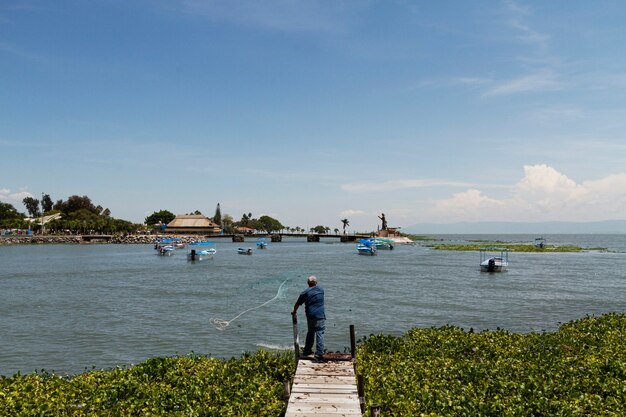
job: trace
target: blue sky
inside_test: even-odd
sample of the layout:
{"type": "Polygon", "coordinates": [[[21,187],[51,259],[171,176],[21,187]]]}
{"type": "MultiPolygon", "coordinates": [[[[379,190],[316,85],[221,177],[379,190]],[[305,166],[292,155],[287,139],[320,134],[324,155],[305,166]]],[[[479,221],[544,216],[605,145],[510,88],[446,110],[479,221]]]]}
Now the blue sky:
{"type": "Polygon", "coordinates": [[[341,219],[349,218],[351,230],[375,230],[384,211],[390,226],[467,221],[591,221],[626,218],[626,19],[626,4],[621,1],[572,2],[568,1],[307,1],[168,1],[162,0],[30,1],[2,0],[0,12],[0,199],[23,211],[22,198],[47,193],[55,200],[81,194],[110,209],[114,217],[140,222],[151,213],[165,208],[177,214],[199,210],[212,217],[217,203],[237,221],[245,213],[274,216],[287,226],[341,228],[341,219]]]}

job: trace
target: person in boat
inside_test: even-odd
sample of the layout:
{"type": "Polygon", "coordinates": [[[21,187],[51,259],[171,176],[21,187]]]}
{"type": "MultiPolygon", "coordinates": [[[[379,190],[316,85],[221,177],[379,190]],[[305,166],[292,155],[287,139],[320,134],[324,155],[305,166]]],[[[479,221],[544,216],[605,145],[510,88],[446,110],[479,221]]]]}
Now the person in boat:
{"type": "Polygon", "coordinates": [[[298,298],[291,313],[295,316],[300,305],[304,303],[308,329],[303,353],[305,357],[313,359],[317,361],[323,361],[325,324],[324,295],[324,289],[318,285],[317,278],[312,275],[307,278],[308,288],[301,293],[298,298]],[[315,340],[315,354],[313,354],[313,346],[315,340]]]}

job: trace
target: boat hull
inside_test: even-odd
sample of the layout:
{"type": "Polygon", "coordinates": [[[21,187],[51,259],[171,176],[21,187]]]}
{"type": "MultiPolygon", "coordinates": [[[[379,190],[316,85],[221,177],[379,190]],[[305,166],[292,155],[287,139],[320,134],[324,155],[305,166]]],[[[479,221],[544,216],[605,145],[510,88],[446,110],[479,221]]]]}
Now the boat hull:
{"type": "Polygon", "coordinates": [[[187,254],[187,260],[190,261],[200,261],[213,259],[214,254],[216,253],[216,249],[209,249],[205,250],[197,251],[193,250],[188,253],[187,254]]]}
{"type": "Polygon", "coordinates": [[[505,272],[508,266],[508,262],[498,258],[490,258],[480,264],[481,272],[505,272]]]}
{"type": "Polygon", "coordinates": [[[373,256],[377,255],[377,250],[373,247],[362,245],[358,245],[357,250],[359,255],[369,256],[373,256]]]}

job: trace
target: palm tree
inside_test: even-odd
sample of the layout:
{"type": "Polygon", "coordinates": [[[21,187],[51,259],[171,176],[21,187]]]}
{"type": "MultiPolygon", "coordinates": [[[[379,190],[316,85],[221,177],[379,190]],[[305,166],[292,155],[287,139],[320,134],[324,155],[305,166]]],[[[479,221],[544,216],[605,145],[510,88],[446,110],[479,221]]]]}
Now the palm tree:
{"type": "Polygon", "coordinates": [[[344,236],[346,234],[345,230],[348,225],[349,227],[349,220],[347,219],[342,219],[341,221],[343,224],[343,232],[344,236]]]}

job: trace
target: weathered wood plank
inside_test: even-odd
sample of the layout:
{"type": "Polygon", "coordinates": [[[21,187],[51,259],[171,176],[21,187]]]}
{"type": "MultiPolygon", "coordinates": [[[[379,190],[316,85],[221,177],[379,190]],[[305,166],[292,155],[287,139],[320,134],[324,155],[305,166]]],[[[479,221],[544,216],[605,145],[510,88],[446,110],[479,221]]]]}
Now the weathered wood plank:
{"type": "Polygon", "coordinates": [[[321,376],[311,375],[306,375],[308,376],[298,378],[298,383],[314,383],[348,385],[354,385],[354,376],[350,377],[344,376],[339,377],[333,376],[327,376],[323,375],[321,376]]]}
{"type": "Polygon", "coordinates": [[[341,416],[348,417],[361,417],[359,401],[353,363],[348,361],[319,363],[301,359],[298,364],[285,417],[320,417],[324,416],[333,417],[341,416]]]}
{"type": "Polygon", "coordinates": [[[348,392],[352,391],[356,392],[356,385],[336,384],[310,384],[304,383],[294,382],[291,389],[308,389],[306,388],[315,389],[326,389],[330,391],[348,391],[348,392]]]}
{"type": "Polygon", "coordinates": [[[346,369],[328,370],[323,370],[323,371],[311,368],[306,369],[298,369],[295,375],[318,375],[341,376],[347,376],[354,377],[354,371],[346,369]]]}
{"type": "Polygon", "coordinates": [[[326,403],[341,404],[343,403],[352,404],[356,401],[358,401],[358,395],[344,395],[346,394],[330,395],[325,393],[321,394],[307,393],[296,393],[293,397],[289,402],[308,403],[326,403]]]}

